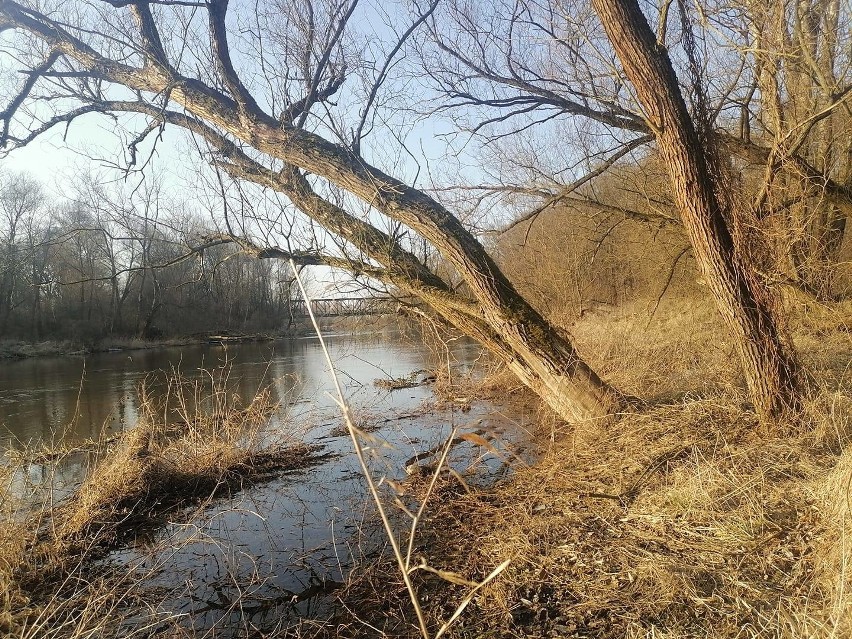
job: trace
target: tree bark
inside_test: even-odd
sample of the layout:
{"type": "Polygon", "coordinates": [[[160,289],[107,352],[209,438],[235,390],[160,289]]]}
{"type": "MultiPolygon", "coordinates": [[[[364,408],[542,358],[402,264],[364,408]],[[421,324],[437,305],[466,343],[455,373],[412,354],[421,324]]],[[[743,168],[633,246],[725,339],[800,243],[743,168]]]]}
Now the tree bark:
{"type": "Polygon", "coordinates": [[[780,329],[775,313],[775,296],[760,280],[744,254],[737,249],[728,220],[731,214],[720,194],[721,187],[708,162],[713,151],[703,144],[679,88],[676,76],[666,50],[659,45],[636,0],[593,0],[593,5],[630,81],[633,85],[669,171],[673,192],[698,265],[736,340],[745,377],[758,414],[763,421],[771,421],[799,408],[801,399],[801,377],[797,363],[780,329]]]}

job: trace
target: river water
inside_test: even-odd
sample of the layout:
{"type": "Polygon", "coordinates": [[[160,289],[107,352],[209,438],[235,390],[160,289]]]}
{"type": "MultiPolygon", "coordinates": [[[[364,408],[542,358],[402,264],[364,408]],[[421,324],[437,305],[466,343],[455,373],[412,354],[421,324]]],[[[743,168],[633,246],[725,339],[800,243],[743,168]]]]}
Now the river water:
{"type": "MultiPolygon", "coordinates": [[[[226,370],[231,388],[247,399],[264,386],[284,408],[269,428],[323,447],[324,461],[306,470],[248,488],[227,499],[221,499],[181,523],[170,525],[108,558],[145,577],[156,613],[189,628],[234,636],[272,632],[305,618],[320,619],[332,611],[333,594],[328,593],[382,543],[356,459],[336,405],[329,393],[333,385],[318,341],[313,338],[223,346],[199,346],[98,354],[83,358],[41,358],[0,364],[0,431],[8,448],[41,442],[74,443],[132,426],[139,414],[138,386],[153,371],[177,371],[188,377],[206,375],[203,371],[226,370]]],[[[327,341],[336,370],[359,423],[371,430],[373,475],[403,480],[406,459],[441,445],[453,430],[483,433],[500,453],[465,442],[451,450],[450,463],[473,482],[490,480],[510,468],[509,461],[523,455],[527,417],[475,400],[458,404],[438,405],[428,385],[388,392],[373,383],[375,379],[402,378],[415,371],[432,370],[449,359],[458,372],[476,372],[481,349],[462,339],[434,352],[390,329],[367,333],[328,336],[327,341]]],[[[73,483],[83,474],[84,463],[74,464],[50,477],[73,483]]],[[[44,470],[37,466],[29,469],[30,481],[44,470]]]]}

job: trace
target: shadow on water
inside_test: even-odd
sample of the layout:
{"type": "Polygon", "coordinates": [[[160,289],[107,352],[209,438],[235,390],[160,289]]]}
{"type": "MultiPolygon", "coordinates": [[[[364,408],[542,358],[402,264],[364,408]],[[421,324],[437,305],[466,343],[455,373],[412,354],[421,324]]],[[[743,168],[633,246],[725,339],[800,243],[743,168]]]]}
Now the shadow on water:
{"type": "MultiPolygon", "coordinates": [[[[282,342],[242,344],[226,348],[202,346],[96,355],[84,360],[44,359],[9,363],[0,373],[0,414],[8,429],[14,424],[12,441],[65,441],[72,444],[133,423],[139,414],[137,386],[151,371],[177,369],[185,376],[203,376],[205,369],[227,366],[231,392],[250,398],[263,386],[285,407],[269,428],[324,447],[328,460],[294,475],[281,476],[211,502],[191,515],[138,539],[134,546],[111,554],[108,559],[143,577],[157,612],[193,631],[207,630],[234,636],[278,630],[302,618],[322,618],[332,612],[333,593],[353,567],[383,546],[382,535],[373,517],[365,486],[337,407],[329,395],[331,381],[317,340],[299,339],[282,342]],[[73,424],[63,433],[61,424],[73,424]]],[[[430,450],[439,450],[452,431],[485,433],[496,446],[517,449],[525,439],[523,426],[489,405],[475,402],[463,412],[451,406],[436,407],[428,385],[391,391],[373,384],[377,378],[402,378],[415,371],[434,368],[437,363],[431,353],[392,334],[332,336],[327,341],[359,426],[376,438],[368,443],[375,476],[404,481],[405,465],[430,450]]],[[[448,462],[471,482],[488,481],[506,471],[510,452],[503,456],[476,445],[474,437],[453,447],[448,462]]],[[[464,369],[473,366],[480,352],[474,344],[460,340],[451,347],[454,364],[464,369]]],[[[84,463],[72,456],[58,477],[63,486],[73,485],[84,473],[84,463]]],[[[28,472],[38,474],[37,463],[28,472]]]]}

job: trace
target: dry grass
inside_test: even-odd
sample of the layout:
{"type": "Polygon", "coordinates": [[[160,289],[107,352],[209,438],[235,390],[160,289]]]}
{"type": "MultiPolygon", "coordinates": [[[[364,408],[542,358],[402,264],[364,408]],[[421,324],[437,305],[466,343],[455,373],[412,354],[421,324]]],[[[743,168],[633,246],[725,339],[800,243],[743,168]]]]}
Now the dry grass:
{"type": "Polygon", "coordinates": [[[666,299],[655,309],[655,303],[635,303],[622,307],[603,310],[563,326],[574,338],[583,356],[607,379],[626,392],[651,401],[676,400],[688,393],[692,398],[736,392],[739,384],[738,368],[729,364],[737,358],[735,349],[716,310],[709,304],[690,300],[666,299]]]}
{"type": "MultiPolygon", "coordinates": [[[[231,394],[225,377],[207,379],[207,384],[175,375],[169,379],[167,395],[158,403],[148,398],[138,424],[117,439],[103,440],[92,456],[93,464],[84,481],[68,497],[53,505],[51,491],[28,491],[7,481],[0,501],[4,517],[0,548],[0,631],[23,637],[96,637],[114,634],[135,613],[135,625],[157,621],[138,576],[125,566],[100,561],[108,551],[156,530],[167,522],[179,520],[190,506],[201,507],[213,498],[276,475],[317,462],[317,448],[272,439],[264,429],[276,407],[262,391],[246,406],[231,394]]],[[[20,464],[29,464],[30,454],[17,457],[20,464]]],[[[17,473],[11,465],[4,470],[10,478],[17,473]]]]}
{"type": "MultiPolygon", "coordinates": [[[[811,436],[766,437],[759,434],[752,414],[711,401],[695,401],[683,406],[659,408],[623,419],[617,432],[565,433],[534,467],[518,469],[512,480],[491,490],[466,494],[447,484],[422,544],[435,564],[477,580],[499,563],[511,558],[512,566],[474,602],[475,609],[453,636],[572,637],[849,637],[851,604],[849,566],[851,560],[848,487],[852,465],[847,454],[839,461],[829,448],[811,436]]],[[[407,636],[404,600],[397,592],[368,620],[391,636],[407,636]]],[[[417,585],[431,602],[428,612],[435,623],[450,611],[459,592],[428,578],[417,585]]],[[[392,576],[377,570],[362,576],[358,596],[371,587],[387,594],[392,576]]],[[[848,423],[832,424],[846,438],[848,423]]]]}
{"type": "MultiPolygon", "coordinates": [[[[825,388],[809,402],[803,422],[779,425],[772,433],[759,427],[745,400],[725,346],[705,347],[713,330],[696,308],[680,317],[664,317],[655,330],[640,314],[624,313],[570,329],[588,346],[594,341],[608,370],[629,390],[658,401],[642,412],[624,416],[610,429],[572,429],[550,419],[541,422],[542,457],[534,467],[518,468],[511,479],[490,489],[466,492],[451,477],[441,483],[419,546],[434,567],[451,570],[471,580],[481,579],[503,560],[512,559],[511,567],[479,594],[451,637],[729,637],[840,638],[852,634],[852,458],[847,447],[852,438],[852,398],[847,390],[850,337],[840,328],[797,323],[796,342],[813,346],[803,356],[825,388]]],[[[334,630],[338,637],[382,633],[393,637],[416,636],[400,583],[386,564],[377,564],[356,574],[343,601],[359,614],[334,630]]],[[[433,628],[452,610],[465,590],[421,573],[416,584],[433,628]]]]}
{"type": "Polygon", "coordinates": [[[417,370],[404,377],[398,378],[391,377],[375,379],[373,385],[385,391],[392,391],[413,388],[426,385],[435,382],[437,377],[436,373],[424,370],[417,370]]]}

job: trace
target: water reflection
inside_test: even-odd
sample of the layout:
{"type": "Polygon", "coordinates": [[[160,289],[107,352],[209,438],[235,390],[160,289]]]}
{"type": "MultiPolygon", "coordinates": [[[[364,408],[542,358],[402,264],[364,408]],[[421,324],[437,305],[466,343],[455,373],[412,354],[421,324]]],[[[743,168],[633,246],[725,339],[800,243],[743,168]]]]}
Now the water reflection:
{"type": "MultiPolygon", "coordinates": [[[[281,477],[218,500],[141,542],[108,558],[145,577],[154,607],[167,615],[180,615],[183,627],[194,630],[215,630],[217,636],[241,636],[257,632],[270,633],[305,616],[323,617],[334,598],[327,593],[343,580],[356,562],[383,541],[371,517],[364,483],[334,400],[327,393],[333,389],[318,341],[305,339],[272,343],[244,344],[228,348],[200,346],[131,353],[108,353],[81,360],[36,360],[10,363],[0,369],[0,415],[17,442],[63,439],[76,441],[97,435],[104,427],[118,429],[134,423],[139,410],[137,386],[151,371],[177,369],[185,376],[203,380],[211,367],[227,371],[232,391],[249,398],[263,385],[287,408],[271,428],[323,446],[335,458],[297,475],[281,477]]],[[[391,392],[373,386],[374,378],[399,377],[437,365],[432,354],[392,333],[335,337],[328,338],[330,351],[357,418],[375,431],[372,462],[377,477],[405,478],[404,463],[419,452],[439,448],[454,428],[469,432],[487,432],[497,446],[514,446],[523,439],[523,421],[505,416],[486,403],[475,403],[469,413],[433,405],[430,387],[417,387],[391,392]]],[[[485,480],[506,469],[506,460],[466,441],[452,450],[451,462],[460,473],[474,465],[469,481],[485,480]]],[[[474,344],[462,341],[453,343],[451,357],[459,366],[472,366],[480,352],[474,344]]],[[[33,464],[28,472],[38,474],[40,468],[33,464]]]]}
{"type": "MultiPolygon", "coordinates": [[[[243,397],[252,397],[261,386],[269,386],[276,401],[287,402],[295,406],[309,404],[311,408],[332,406],[333,402],[324,394],[331,389],[325,362],[316,340],[308,338],[264,343],[250,343],[228,346],[202,345],[174,348],[93,354],[84,358],[42,358],[3,362],[0,366],[0,444],[17,447],[33,443],[74,443],[95,437],[105,429],[119,430],[134,424],[139,414],[138,385],[153,371],[177,370],[187,377],[200,377],[203,371],[229,366],[229,386],[243,397]]],[[[399,376],[431,365],[429,353],[402,340],[398,334],[387,332],[383,334],[332,336],[328,341],[342,380],[356,399],[376,394],[370,383],[375,378],[387,375],[399,376]]],[[[464,360],[473,345],[459,342],[455,348],[456,356],[464,360]]]]}

